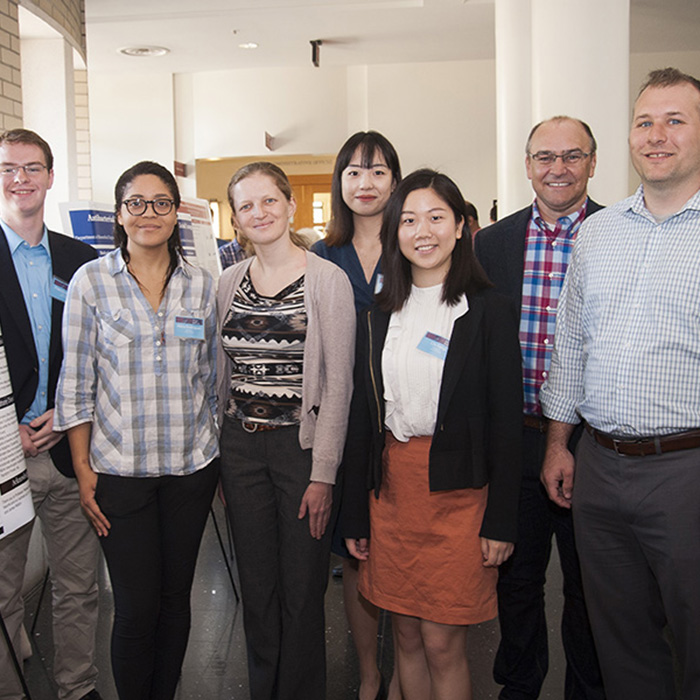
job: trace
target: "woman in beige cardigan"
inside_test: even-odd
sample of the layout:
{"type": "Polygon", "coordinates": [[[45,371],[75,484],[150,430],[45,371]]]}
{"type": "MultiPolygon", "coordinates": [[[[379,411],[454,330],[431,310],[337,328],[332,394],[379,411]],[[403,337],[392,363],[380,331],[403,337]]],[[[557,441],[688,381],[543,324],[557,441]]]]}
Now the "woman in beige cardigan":
{"type": "Polygon", "coordinates": [[[218,291],[219,323],[218,389],[221,430],[222,478],[240,573],[252,700],[293,699],[322,700],[325,696],[324,596],[328,571],[334,485],[343,450],[352,384],[355,324],[353,293],[347,277],[338,267],[307,252],[296,244],[290,226],[296,206],[287,177],[276,165],[260,162],[245,166],[234,175],[227,190],[236,227],[250,242],[256,255],[223,272],[218,291]]]}

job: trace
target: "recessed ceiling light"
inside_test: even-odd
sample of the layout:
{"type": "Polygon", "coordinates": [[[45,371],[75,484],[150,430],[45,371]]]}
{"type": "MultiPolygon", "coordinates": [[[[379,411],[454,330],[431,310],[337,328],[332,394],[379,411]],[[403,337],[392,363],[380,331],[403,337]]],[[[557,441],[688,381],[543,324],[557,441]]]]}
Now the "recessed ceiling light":
{"type": "Polygon", "coordinates": [[[118,49],[118,52],[131,57],[149,57],[162,56],[167,54],[171,51],[168,48],[156,46],[130,46],[118,49]]]}
{"type": "Polygon", "coordinates": [[[244,49],[257,49],[259,45],[257,43],[253,42],[246,42],[248,43],[243,43],[239,44],[239,48],[244,49]]]}

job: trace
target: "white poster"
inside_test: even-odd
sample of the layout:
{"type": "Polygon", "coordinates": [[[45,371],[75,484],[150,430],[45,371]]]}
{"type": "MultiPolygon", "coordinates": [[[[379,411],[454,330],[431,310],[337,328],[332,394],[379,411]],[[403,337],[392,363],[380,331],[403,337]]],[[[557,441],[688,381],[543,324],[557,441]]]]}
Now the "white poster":
{"type": "MultiPolygon", "coordinates": [[[[178,220],[183,251],[188,261],[208,270],[216,280],[221,275],[221,269],[216,241],[214,234],[209,204],[206,200],[194,198],[182,198],[181,205],[178,211],[178,220]]],[[[112,205],[90,201],[60,203],[59,207],[65,232],[91,245],[102,255],[114,249],[113,234],[114,213],[112,205]]]]}
{"type": "Polygon", "coordinates": [[[32,498],[18,427],[10,378],[6,358],[3,338],[0,330],[0,540],[34,518],[34,511],[32,498]]]}

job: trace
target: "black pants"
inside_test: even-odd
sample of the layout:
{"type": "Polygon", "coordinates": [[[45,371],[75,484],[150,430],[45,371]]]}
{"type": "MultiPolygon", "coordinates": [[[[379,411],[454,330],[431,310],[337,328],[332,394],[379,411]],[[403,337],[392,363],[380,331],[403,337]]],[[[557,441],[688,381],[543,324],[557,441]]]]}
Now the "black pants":
{"type": "Polygon", "coordinates": [[[605,699],[600,671],[584,599],[579,562],[576,552],[571,512],[557,506],[548,498],[539,478],[545,448],[546,436],[535,429],[525,427],[523,435],[523,478],[519,505],[518,540],[512,557],[500,567],[497,589],[501,638],[494,666],[494,680],[504,686],[499,696],[503,700],[534,700],[538,697],[548,669],[548,644],[544,594],[545,579],[551,553],[552,537],[556,536],[564,586],[564,604],[561,633],[567,663],[564,694],[565,700],[601,700],[605,699]]]}
{"type": "Polygon", "coordinates": [[[245,432],[238,421],[225,418],[221,439],[221,474],[233,536],[242,591],[244,622],[248,652],[250,700],[324,700],[326,693],[324,596],[327,584],[333,517],[321,541],[310,537],[308,516],[298,520],[298,511],[310,477],[312,451],[299,448],[297,426],[252,433],[245,432]]]}
{"type": "Polygon", "coordinates": [[[116,687],[121,700],[171,700],[175,694],[190,630],[190,594],[199,547],[218,478],[218,459],[206,467],[188,476],[167,476],[152,478],[130,478],[100,474],[95,498],[111,524],[109,535],[100,540],[106,557],[113,589],[115,608],[111,650],[112,668],[116,687]]]}

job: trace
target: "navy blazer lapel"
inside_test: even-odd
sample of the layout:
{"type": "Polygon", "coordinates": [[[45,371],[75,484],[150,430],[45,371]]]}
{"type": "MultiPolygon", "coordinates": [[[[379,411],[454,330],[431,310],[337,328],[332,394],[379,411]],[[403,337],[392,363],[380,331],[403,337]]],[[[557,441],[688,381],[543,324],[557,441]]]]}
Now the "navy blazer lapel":
{"type": "Polygon", "coordinates": [[[511,280],[512,287],[510,291],[510,295],[517,300],[518,309],[521,307],[522,299],[523,273],[524,265],[525,245],[528,225],[532,212],[532,206],[524,210],[515,227],[511,243],[508,248],[508,256],[507,260],[508,270],[507,280],[511,280]]]}
{"type": "Polygon", "coordinates": [[[485,306],[483,298],[477,294],[472,297],[468,297],[469,309],[465,315],[460,317],[455,321],[443,370],[438,407],[438,412],[436,428],[441,424],[457,383],[457,379],[461,374],[473,344],[477,339],[485,306]]]}
{"type": "MultiPolygon", "coordinates": [[[[36,350],[29,316],[24,302],[24,298],[4,231],[0,230],[0,295],[6,308],[27,348],[30,357],[34,358],[36,364],[36,350]]],[[[3,333],[9,333],[11,328],[4,328],[3,333]]]]}

